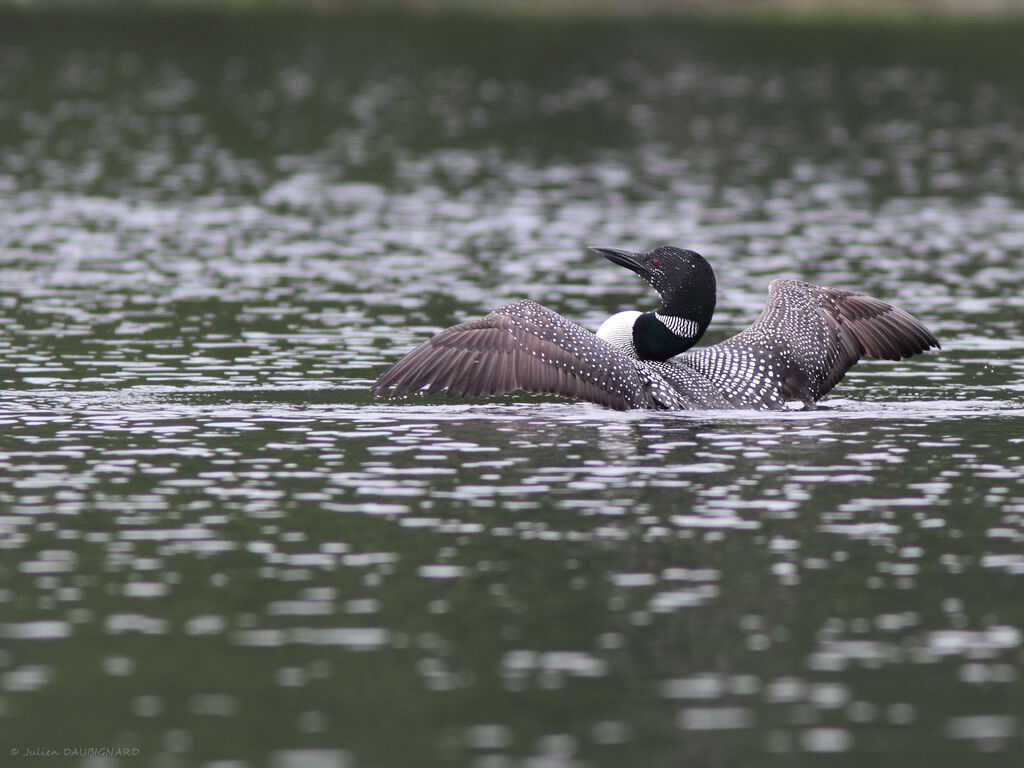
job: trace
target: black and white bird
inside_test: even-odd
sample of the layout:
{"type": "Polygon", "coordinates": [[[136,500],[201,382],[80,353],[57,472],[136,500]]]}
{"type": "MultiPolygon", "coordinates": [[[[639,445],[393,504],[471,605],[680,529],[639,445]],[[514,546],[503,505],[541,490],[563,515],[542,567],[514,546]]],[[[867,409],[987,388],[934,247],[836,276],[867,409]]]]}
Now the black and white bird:
{"type": "Polygon", "coordinates": [[[613,262],[637,273],[659,292],[662,306],[653,312],[626,311],[612,316],[594,334],[548,308],[528,300],[515,301],[479,319],[448,328],[416,348],[388,369],[373,385],[372,392],[400,394],[418,390],[468,398],[503,395],[518,390],[574,398],[617,409],[779,409],[791,400],[811,405],[827,394],[862,356],[896,361],[940,345],[925,325],[897,307],[863,294],[780,278],[770,283],[767,304],[755,323],[718,344],[691,350],[710,324],[716,301],[716,280],[710,264],[696,252],[664,245],[644,254],[610,248],[592,248],[613,262]]]}

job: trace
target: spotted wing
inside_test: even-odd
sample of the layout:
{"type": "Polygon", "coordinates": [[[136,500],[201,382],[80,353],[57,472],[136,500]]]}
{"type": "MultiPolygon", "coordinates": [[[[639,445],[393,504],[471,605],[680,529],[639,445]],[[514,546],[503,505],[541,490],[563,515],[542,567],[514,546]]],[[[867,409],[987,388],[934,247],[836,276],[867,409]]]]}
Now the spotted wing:
{"type": "Polygon", "coordinates": [[[899,360],[940,345],[923,324],[899,308],[863,294],[814,285],[796,280],[775,280],[770,285],[768,302],[760,317],[749,327],[719,344],[687,353],[674,359],[680,364],[695,368],[725,392],[731,403],[740,407],[768,408],[781,407],[785,401],[798,400],[812,404],[830,391],[861,357],[899,360]]]}
{"type": "Polygon", "coordinates": [[[468,398],[497,396],[517,390],[570,397],[618,409],[659,407],[657,392],[651,393],[651,382],[642,375],[635,362],[616,347],[549,309],[528,300],[521,300],[496,310],[485,317],[449,328],[411,351],[383,374],[371,388],[376,394],[391,390],[395,395],[420,390],[468,398]]]}

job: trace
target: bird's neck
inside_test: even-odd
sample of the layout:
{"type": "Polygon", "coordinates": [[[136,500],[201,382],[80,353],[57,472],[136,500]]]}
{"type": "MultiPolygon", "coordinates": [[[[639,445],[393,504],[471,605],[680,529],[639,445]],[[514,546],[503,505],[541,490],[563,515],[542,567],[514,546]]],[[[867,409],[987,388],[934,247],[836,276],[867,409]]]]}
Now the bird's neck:
{"type": "Polygon", "coordinates": [[[714,282],[698,291],[690,290],[663,295],[663,304],[659,310],[638,316],[634,324],[634,343],[640,359],[666,360],[691,348],[703,335],[710,324],[717,302],[714,282]]]}
{"type": "Polygon", "coordinates": [[[608,318],[598,330],[596,335],[641,360],[664,361],[689,349],[701,338],[710,321],[710,315],[700,320],[677,314],[669,314],[663,306],[659,311],[643,313],[634,310],[620,312],[608,318]]]}
{"type": "Polygon", "coordinates": [[[633,343],[638,359],[664,361],[687,350],[700,338],[704,330],[696,321],[677,316],[665,315],[660,312],[649,312],[638,315],[633,325],[633,343]]]}

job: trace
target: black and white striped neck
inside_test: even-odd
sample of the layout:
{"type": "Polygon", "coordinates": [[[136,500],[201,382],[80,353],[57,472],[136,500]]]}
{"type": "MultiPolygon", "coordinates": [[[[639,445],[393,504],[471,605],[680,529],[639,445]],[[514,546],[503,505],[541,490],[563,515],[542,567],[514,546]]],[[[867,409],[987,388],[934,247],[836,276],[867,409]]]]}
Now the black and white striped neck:
{"type": "Polygon", "coordinates": [[[642,360],[665,361],[691,348],[704,332],[706,325],[688,318],[665,315],[659,312],[625,311],[612,316],[605,321],[598,330],[596,335],[621,349],[632,357],[642,360]]]}
{"type": "Polygon", "coordinates": [[[706,323],[703,328],[697,321],[682,317],[664,315],[658,312],[648,312],[640,315],[633,324],[633,342],[637,357],[642,360],[664,361],[681,353],[692,347],[703,333],[706,323]]]}

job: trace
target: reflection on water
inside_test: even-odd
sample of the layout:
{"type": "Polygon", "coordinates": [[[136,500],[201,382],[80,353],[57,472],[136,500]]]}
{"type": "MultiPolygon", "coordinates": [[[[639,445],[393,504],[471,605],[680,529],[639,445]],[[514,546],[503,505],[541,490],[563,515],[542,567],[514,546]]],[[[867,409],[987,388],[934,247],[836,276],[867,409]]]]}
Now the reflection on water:
{"type": "Polygon", "coordinates": [[[11,128],[0,148],[0,389],[0,719],[11,750],[51,749],[94,765],[385,765],[562,766],[791,764],[833,753],[893,766],[925,754],[935,766],[1020,758],[1024,551],[1022,285],[1024,258],[1019,84],[912,50],[861,57],[871,33],[833,30],[846,47],[742,48],[750,29],[476,24],[473,35],[430,23],[181,21],[125,28],[11,17],[0,30],[0,118],[11,128]],[[667,241],[704,251],[719,272],[721,295],[712,342],[754,318],[771,279],[784,274],[866,291],[904,306],[934,329],[945,349],[904,363],[862,363],[818,410],[771,413],[624,414],[519,395],[484,404],[372,400],[366,388],[384,366],[440,328],[526,295],[594,327],[610,312],[651,301],[644,285],[582,249],[588,243],[643,247],[667,241]],[[136,757],[87,751],[138,748],[136,757]]]}

